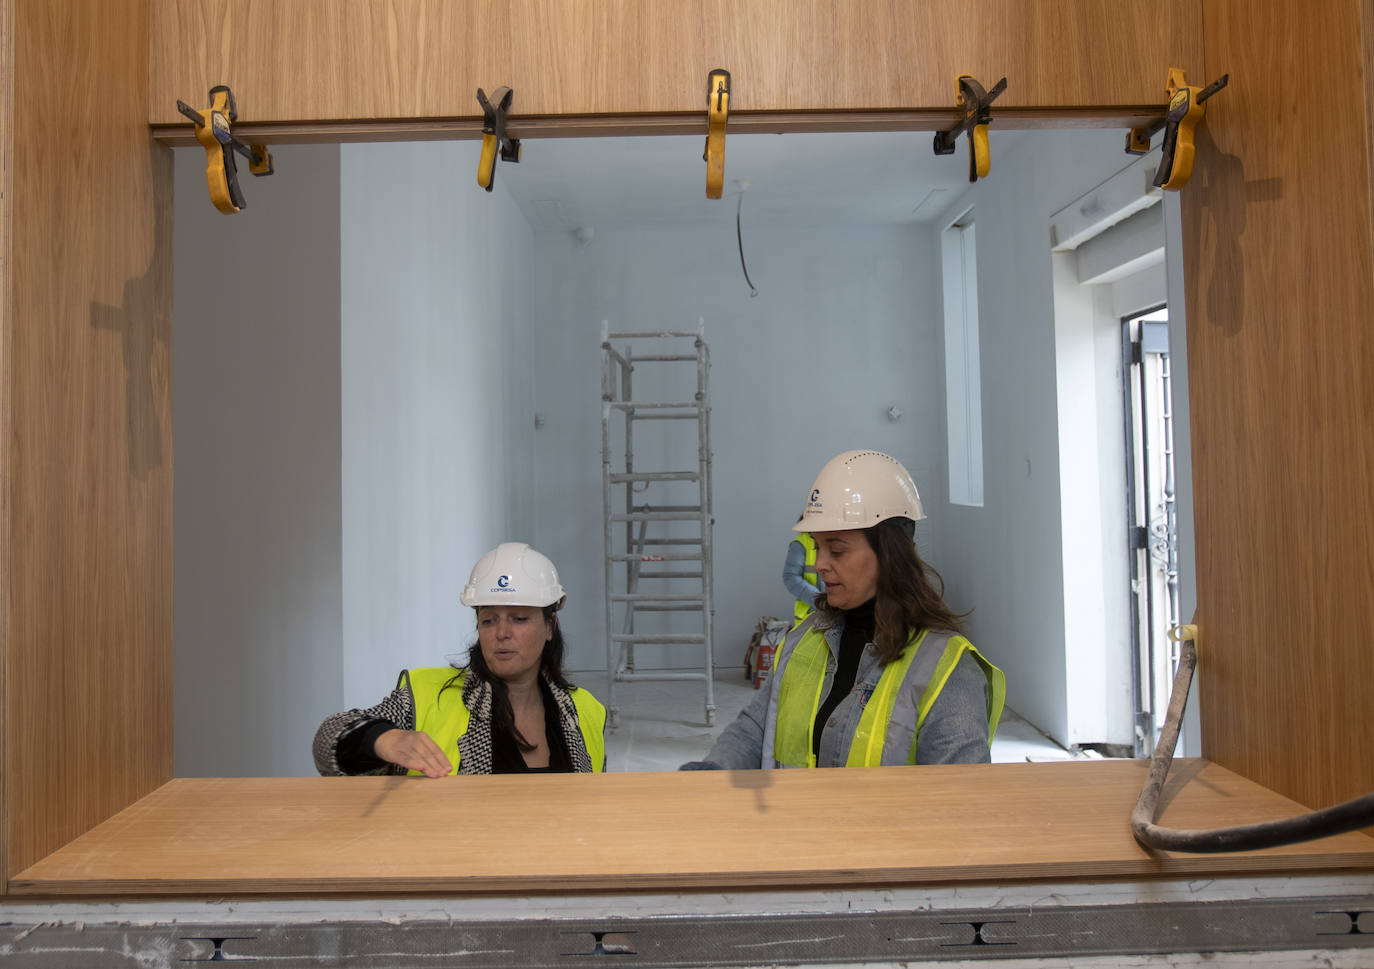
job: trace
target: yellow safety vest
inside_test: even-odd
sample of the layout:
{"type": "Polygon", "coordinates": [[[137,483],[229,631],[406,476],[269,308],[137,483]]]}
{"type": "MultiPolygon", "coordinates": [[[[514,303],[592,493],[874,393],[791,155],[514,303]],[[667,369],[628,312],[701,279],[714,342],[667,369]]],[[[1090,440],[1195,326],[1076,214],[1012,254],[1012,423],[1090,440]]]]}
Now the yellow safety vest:
{"type": "MultiPolygon", "coordinates": [[[[458,740],[467,732],[471,715],[462,701],[463,683],[467,671],[456,671],[450,667],[413,669],[402,673],[398,687],[408,678],[415,705],[416,729],[429,735],[453,762],[452,774],[456,774],[459,766],[458,740]],[[442,687],[457,675],[457,682],[447,690],[442,687]]],[[[577,712],[579,729],[594,772],[602,772],[605,758],[604,725],[606,708],[586,690],[574,687],[571,694],[577,712]]],[[[419,775],[420,771],[410,770],[408,774],[419,775]]]]}
{"type": "MultiPolygon", "coordinates": [[[[812,741],[830,651],[823,632],[813,627],[806,631],[787,659],[775,700],[774,760],[785,766],[816,767],[812,741]]],[[[885,667],[871,696],[867,699],[847,755],[845,766],[879,766],[898,693],[929,631],[923,629],[913,636],[896,659],[885,667]]],[[[972,654],[988,679],[989,689],[987,708],[989,745],[994,737],[1005,701],[1005,678],[1003,672],[985,659],[965,637],[951,636],[923,690],[917,704],[917,715],[906,762],[914,765],[920,728],[960,658],[967,652],[972,654]]]]}
{"type": "MultiPolygon", "coordinates": [[[[819,587],[818,574],[816,570],[817,552],[817,545],[811,533],[807,532],[794,533],[794,540],[799,542],[805,550],[805,556],[802,577],[813,586],[819,587]]],[[[813,611],[813,605],[800,599],[795,601],[794,608],[794,621],[799,621],[803,619],[813,611]]]]}

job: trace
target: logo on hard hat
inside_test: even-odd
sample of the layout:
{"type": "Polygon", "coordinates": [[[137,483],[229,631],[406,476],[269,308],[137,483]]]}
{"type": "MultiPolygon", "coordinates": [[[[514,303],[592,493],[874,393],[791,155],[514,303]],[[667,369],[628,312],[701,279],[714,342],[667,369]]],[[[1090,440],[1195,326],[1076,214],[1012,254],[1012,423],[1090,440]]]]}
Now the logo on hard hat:
{"type": "Polygon", "coordinates": [[[497,587],[501,590],[508,590],[511,580],[509,575],[502,574],[504,575],[499,576],[497,580],[497,587]]]}
{"type": "Polygon", "coordinates": [[[819,489],[813,489],[810,496],[810,503],[819,503],[820,497],[820,493],[819,489]]]}

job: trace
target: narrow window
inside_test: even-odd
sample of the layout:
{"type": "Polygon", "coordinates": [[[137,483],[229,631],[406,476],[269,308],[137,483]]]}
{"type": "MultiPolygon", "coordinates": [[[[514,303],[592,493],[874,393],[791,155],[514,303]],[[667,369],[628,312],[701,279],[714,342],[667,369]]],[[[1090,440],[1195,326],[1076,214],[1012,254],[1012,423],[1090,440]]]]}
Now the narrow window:
{"type": "Polygon", "coordinates": [[[951,503],[974,506],[983,506],[983,458],[977,280],[974,218],[971,208],[942,231],[941,240],[944,310],[944,329],[948,440],[949,494],[951,503]]]}

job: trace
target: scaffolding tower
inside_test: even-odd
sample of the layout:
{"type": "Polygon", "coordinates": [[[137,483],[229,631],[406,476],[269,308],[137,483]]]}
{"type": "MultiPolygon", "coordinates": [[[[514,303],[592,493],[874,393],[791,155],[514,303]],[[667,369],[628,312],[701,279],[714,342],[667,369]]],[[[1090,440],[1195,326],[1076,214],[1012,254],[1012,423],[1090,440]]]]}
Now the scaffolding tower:
{"type": "Polygon", "coordinates": [[[608,723],[618,724],[617,681],[702,681],[706,726],[714,723],[712,631],[712,525],[708,389],[709,351],[703,338],[704,322],[699,319],[696,332],[609,332],[609,322],[602,321],[602,446],[608,684],[608,723]],[[648,645],[663,647],[675,658],[690,650],[700,658],[689,667],[652,670],[636,669],[635,648],[648,645]],[[669,400],[636,400],[632,376],[638,364],[655,364],[654,386],[667,389],[669,400]],[[690,467],[689,445],[672,446],[667,429],[684,421],[695,427],[695,467],[690,467]],[[651,443],[659,460],[671,466],[650,469],[636,464],[636,425],[642,424],[640,444],[651,443]],[[695,392],[681,371],[688,364],[695,366],[695,392]],[[701,625],[674,618],[672,614],[696,614],[701,625]],[[627,343],[618,350],[611,341],[639,340],[634,351],[627,343]]]}

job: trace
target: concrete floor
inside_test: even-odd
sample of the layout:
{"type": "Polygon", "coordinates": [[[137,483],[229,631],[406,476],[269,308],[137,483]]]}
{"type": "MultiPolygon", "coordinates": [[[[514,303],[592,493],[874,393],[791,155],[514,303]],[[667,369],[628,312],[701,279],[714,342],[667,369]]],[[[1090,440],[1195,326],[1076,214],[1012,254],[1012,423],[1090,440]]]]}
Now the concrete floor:
{"type": "MultiPolygon", "coordinates": [[[[616,683],[614,696],[620,712],[619,726],[606,732],[609,771],[655,771],[674,770],[684,762],[703,758],[720,732],[754,696],[752,685],[739,668],[718,669],[714,680],[715,724],[707,728],[704,721],[704,687],[698,683],[676,681],[616,683]]],[[[1065,750],[1009,708],[1004,712],[992,749],[993,762],[1033,762],[1075,759],[1098,755],[1065,750]]],[[[609,691],[604,672],[576,674],[573,681],[587,688],[609,706],[609,691]]]]}

